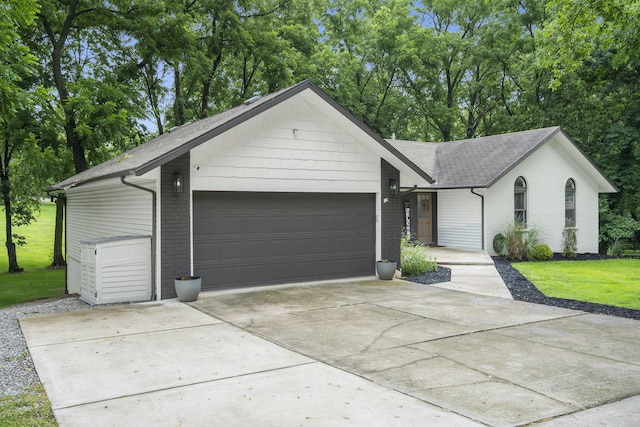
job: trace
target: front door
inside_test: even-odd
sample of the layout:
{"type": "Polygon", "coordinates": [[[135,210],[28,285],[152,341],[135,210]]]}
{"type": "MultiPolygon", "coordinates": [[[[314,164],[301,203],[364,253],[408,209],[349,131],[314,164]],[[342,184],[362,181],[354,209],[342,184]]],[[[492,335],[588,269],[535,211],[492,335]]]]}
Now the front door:
{"type": "Polygon", "coordinates": [[[432,193],[422,193],[418,195],[418,203],[417,236],[418,240],[424,243],[433,243],[433,230],[432,193]]]}

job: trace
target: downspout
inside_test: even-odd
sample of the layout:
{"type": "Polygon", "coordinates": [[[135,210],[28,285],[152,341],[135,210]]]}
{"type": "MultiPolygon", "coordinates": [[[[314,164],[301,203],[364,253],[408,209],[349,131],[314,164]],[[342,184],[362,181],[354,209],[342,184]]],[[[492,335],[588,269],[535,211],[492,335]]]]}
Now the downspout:
{"type": "Polygon", "coordinates": [[[157,255],[156,246],[156,238],[157,234],[156,230],[157,216],[157,209],[156,205],[157,197],[156,191],[147,188],[125,181],[125,176],[121,176],[120,179],[123,184],[140,190],[148,192],[152,194],[152,240],[151,244],[152,248],[151,270],[152,278],[152,287],[151,300],[157,300],[156,285],[157,287],[156,278],[156,259],[157,255]]]}
{"type": "Polygon", "coordinates": [[[481,246],[482,250],[485,250],[485,219],[484,221],[485,211],[484,203],[485,201],[484,196],[475,192],[474,193],[474,188],[471,188],[470,191],[473,194],[481,198],[481,246]]]}

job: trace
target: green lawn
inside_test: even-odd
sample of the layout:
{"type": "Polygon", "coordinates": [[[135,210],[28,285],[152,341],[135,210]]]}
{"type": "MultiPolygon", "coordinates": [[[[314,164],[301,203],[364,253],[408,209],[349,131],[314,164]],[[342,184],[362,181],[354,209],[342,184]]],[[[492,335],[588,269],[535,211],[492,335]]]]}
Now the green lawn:
{"type": "Polygon", "coordinates": [[[590,302],[635,309],[640,309],[640,260],[634,259],[608,259],[610,260],[584,261],[525,262],[511,264],[517,269],[542,292],[548,296],[590,302]]]}
{"type": "MultiPolygon", "coordinates": [[[[64,270],[46,270],[52,259],[55,221],[55,203],[42,203],[41,210],[35,222],[25,227],[15,227],[13,233],[26,236],[26,245],[16,247],[19,266],[25,269],[25,273],[17,273],[11,274],[7,273],[8,267],[8,259],[5,244],[6,239],[4,226],[0,229],[0,288],[0,309],[16,304],[43,298],[55,297],[64,295],[64,286],[65,274],[64,270]]],[[[4,220],[4,210],[0,208],[3,226],[4,220]]]]}
{"type": "Polygon", "coordinates": [[[57,424],[53,415],[49,401],[43,387],[40,385],[28,390],[25,394],[0,397],[0,426],[25,427],[40,426],[38,427],[56,426],[57,424]]]}

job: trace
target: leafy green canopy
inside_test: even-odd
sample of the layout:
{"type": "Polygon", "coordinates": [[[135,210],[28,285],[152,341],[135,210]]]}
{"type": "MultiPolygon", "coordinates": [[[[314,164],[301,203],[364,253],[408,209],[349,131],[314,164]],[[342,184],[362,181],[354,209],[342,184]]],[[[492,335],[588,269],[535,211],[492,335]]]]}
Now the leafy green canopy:
{"type": "MultiPolygon", "coordinates": [[[[0,56],[0,89],[5,96],[16,92],[2,89],[15,84],[29,67],[38,67],[32,81],[21,85],[29,94],[41,87],[48,96],[24,105],[41,131],[32,132],[44,160],[46,148],[59,160],[49,171],[48,183],[81,171],[174,126],[224,111],[255,95],[272,92],[309,77],[384,137],[436,141],[466,138],[560,124],[622,190],[619,194],[607,197],[606,207],[612,214],[640,218],[640,89],[640,35],[630,23],[639,21],[640,0],[568,2],[560,0],[427,0],[415,3],[402,0],[111,0],[40,1],[38,13],[32,1],[16,0],[1,8],[0,56]]],[[[18,168],[31,168],[25,162],[18,168]]]]}

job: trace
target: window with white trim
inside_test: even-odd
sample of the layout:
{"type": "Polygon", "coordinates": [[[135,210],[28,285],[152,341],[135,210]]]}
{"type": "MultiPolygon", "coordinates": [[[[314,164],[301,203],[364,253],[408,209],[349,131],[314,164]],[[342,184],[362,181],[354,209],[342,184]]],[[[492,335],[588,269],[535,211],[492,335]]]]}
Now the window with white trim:
{"type": "Polygon", "coordinates": [[[527,184],[525,179],[521,176],[515,180],[514,189],[514,219],[517,224],[526,225],[527,221],[527,184]]]}
{"type": "Polygon", "coordinates": [[[574,180],[570,178],[566,181],[565,188],[565,227],[576,227],[576,186],[574,180]]]}

